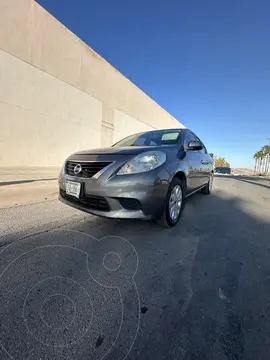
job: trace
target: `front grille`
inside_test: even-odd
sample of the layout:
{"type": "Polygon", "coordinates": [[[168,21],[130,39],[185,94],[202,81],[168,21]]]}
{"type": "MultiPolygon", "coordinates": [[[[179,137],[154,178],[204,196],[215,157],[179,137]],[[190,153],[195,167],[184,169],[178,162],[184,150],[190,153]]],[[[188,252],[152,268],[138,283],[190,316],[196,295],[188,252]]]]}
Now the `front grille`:
{"type": "Polygon", "coordinates": [[[71,176],[75,176],[85,178],[90,178],[92,177],[101,170],[107,166],[111,164],[111,162],[98,162],[100,161],[94,162],[82,162],[76,161],[78,162],[72,161],[67,161],[66,166],[66,173],[71,176]],[[78,174],[75,174],[74,171],[75,166],[77,165],[80,164],[82,169],[78,174]]]}
{"type": "Polygon", "coordinates": [[[131,198],[118,198],[118,200],[123,208],[127,210],[140,210],[140,203],[137,199],[131,198]]]}
{"type": "Polygon", "coordinates": [[[103,197],[91,195],[84,195],[84,196],[79,198],[79,199],[70,195],[67,195],[65,191],[64,190],[60,190],[60,195],[65,199],[76,204],[81,205],[86,208],[89,209],[103,211],[110,211],[110,207],[106,199],[103,197]]]}

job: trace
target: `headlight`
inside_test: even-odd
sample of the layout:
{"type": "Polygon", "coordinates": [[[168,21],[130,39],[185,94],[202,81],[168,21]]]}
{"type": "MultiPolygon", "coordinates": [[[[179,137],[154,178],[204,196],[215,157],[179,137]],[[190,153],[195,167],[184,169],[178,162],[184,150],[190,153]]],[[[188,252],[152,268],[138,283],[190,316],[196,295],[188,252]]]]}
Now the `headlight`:
{"type": "Polygon", "coordinates": [[[141,154],[129,161],[124,165],[122,167],[118,172],[117,175],[133,174],[138,173],[146,172],[155,169],[166,161],[166,154],[160,151],[149,151],[141,154]]]}

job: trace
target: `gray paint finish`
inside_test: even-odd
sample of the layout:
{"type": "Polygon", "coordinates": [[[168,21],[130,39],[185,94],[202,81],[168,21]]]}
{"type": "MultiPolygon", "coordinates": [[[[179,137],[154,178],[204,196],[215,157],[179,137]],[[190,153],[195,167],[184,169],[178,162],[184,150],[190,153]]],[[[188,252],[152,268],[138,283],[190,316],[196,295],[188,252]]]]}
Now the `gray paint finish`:
{"type": "Polygon", "coordinates": [[[135,142],[130,146],[114,146],[112,147],[81,151],[69,156],[66,162],[75,161],[76,166],[82,167],[80,163],[95,166],[95,162],[112,162],[109,166],[104,168],[103,172],[97,177],[85,178],[80,174],[68,173],[65,164],[63,173],[59,176],[59,190],[60,188],[59,200],[68,205],[73,206],[78,209],[100,216],[115,218],[133,218],[147,219],[159,217],[163,212],[173,177],[182,176],[183,198],[191,193],[200,189],[208,184],[213,173],[213,162],[211,158],[207,153],[203,154],[198,150],[189,149],[185,144],[185,140],[190,131],[187,129],[178,129],[180,132],[175,144],[169,145],[160,145],[163,131],[155,131],[138,134],[139,138],[135,141],[145,141],[148,136],[153,137],[157,136],[157,146],[137,146],[135,142]],[[118,175],[117,173],[123,165],[136,156],[149,151],[156,152],[162,152],[166,157],[166,161],[156,168],[150,171],[132,174],[118,175]],[[88,196],[96,196],[104,198],[110,206],[110,211],[90,208],[85,202],[88,196]],[[71,197],[65,198],[66,184],[69,180],[75,182],[82,187],[79,200],[71,197]],[[120,201],[122,198],[135,199],[138,203],[139,209],[128,209],[123,206],[120,201]]]}

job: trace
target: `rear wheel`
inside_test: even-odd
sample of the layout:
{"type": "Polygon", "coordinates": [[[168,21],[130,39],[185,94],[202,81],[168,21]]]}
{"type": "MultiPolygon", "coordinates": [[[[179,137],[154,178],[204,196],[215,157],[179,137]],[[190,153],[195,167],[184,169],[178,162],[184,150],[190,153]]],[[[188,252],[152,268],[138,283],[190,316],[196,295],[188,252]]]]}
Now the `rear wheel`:
{"type": "Polygon", "coordinates": [[[158,220],[161,226],[166,227],[171,227],[177,224],[181,216],[182,212],[184,208],[185,198],[185,189],[180,179],[174,178],[171,183],[169,190],[167,194],[166,200],[162,216],[158,220]]]}
{"type": "Polygon", "coordinates": [[[204,194],[210,194],[212,192],[213,182],[213,174],[211,174],[210,177],[209,181],[204,188],[202,188],[201,192],[204,194]]]}

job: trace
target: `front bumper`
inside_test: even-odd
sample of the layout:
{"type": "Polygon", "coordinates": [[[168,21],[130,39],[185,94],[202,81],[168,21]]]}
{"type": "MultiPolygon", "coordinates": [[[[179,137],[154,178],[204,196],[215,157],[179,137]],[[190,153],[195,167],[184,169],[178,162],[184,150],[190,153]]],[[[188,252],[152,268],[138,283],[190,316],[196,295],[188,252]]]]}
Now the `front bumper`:
{"type": "Polygon", "coordinates": [[[170,176],[166,169],[161,166],[151,171],[139,174],[116,175],[113,167],[103,173],[98,179],[90,178],[86,179],[66,174],[61,174],[59,178],[59,200],[64,203],[77,209],[99,216],[110,218],[135,219],[150,219],[160,215],[162,213],[168,189],[170,176]],[[79,199],[65,195],[65,181],[81,182],[82,192],[79,199]]]}

